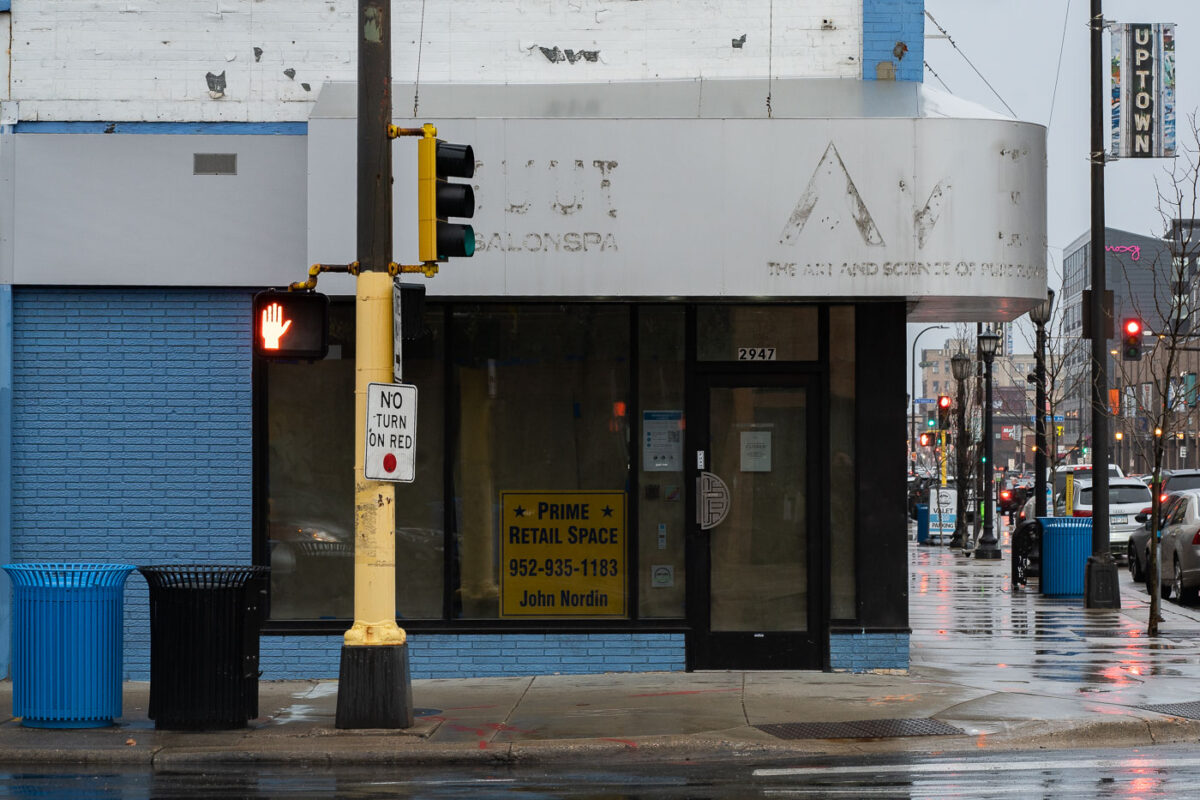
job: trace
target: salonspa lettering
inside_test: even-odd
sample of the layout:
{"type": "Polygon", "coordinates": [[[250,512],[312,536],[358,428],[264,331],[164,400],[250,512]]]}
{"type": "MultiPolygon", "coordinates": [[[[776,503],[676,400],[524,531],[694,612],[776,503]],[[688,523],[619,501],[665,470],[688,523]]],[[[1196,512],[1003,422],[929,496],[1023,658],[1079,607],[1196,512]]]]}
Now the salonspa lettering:
{"type": "Polygon", "coordinates": [[[1136,262],[1136,261],[1140,260],[1140,245],[1120,245],[1118,246],[1106,246],[1105,248],[1106,252],[1110,252],[1118,254],[1127,252],[1131,254],[1131,260],[1136,262]]]}

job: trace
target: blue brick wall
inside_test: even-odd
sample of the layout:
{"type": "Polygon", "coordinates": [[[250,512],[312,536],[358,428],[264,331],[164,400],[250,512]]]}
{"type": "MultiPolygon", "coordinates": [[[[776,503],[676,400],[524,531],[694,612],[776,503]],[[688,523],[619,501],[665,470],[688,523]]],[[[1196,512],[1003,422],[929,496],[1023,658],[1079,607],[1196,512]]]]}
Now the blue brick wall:
{"type": "Polygon", "coordinates": [[[875,670],[909,670],[909,633],[856,633],[848,634],[832,633],[830,639],[830,667],[835,672],[867,672],[875,670]]]}
{"type": "MultiPolygon", "coordinates": [[[[593,674],[609,672],[682,671],[685,667],[684,639],[682,634],[653,633],[531,634],[412,634],[409,639],[410,672],[414,679],[514,676],[549,674],[593,674]]],[[[338,674],[342,637],[264,636],[261,641],[261,666],[264,680],[336,678],[338,674]]]]}
{"type": "Polygon", "coordinates": [[[884,61],[891,61],[895,67],[897,80],[923,82],[924,0],[863,0],[863,79],[876,80],[877,64],[884,61]],[[908,49],[901,59],[893,55],[898,43],[903,43],[908,49]]]}
{"type": "MultiPolygon", "coordinates": [[[[248,290],[14,288],[13,293],[12,556],[15,561],[92,561],[131,563],[249,563],[251,558],[251,294],[248,290]]],[[[126,585],[125,678],[149,678],[148,594],[143,578],[135,572],[126,585]]]]}

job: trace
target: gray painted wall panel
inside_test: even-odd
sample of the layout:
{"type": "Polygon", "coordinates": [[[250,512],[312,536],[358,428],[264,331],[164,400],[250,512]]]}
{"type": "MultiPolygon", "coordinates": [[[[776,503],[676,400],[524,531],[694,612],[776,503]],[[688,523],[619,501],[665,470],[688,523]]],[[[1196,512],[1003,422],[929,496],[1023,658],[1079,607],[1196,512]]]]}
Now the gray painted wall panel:
{"type": "Polygon", "coordinates": [[[16,134],[13,282],[23,284],[256,286],[299,280],[306,276],[306,149],[305,136],[16,134]],[[238,153],[237,176],[193,176],[193,153],[238,153]]]}

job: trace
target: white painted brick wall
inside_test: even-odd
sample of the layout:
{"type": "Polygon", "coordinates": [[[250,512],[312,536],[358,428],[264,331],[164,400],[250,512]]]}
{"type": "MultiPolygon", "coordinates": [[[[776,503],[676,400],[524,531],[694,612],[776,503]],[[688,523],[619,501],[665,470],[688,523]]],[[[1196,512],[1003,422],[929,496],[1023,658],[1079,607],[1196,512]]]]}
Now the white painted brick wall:
{"type": "MultiPolygon", "coordinates": [[[[323,81],[356,78],[355,0],[16,0],[12,10],[11,97],[20,102],[21,120],[246,121],[305,120],[323,81]],[[226,74],[225,97],[211,98],[205,75],[226,74]]],[[[397,81],[412,81],[419,73],[421,82],[502,82],[536,83],[766,76],[856,78],[860,73],[862,0],[423,0],[392,0],[393,73],[397,81]],[[746,35],[744,46],[735,49],[731,41],[746,35]]]]}

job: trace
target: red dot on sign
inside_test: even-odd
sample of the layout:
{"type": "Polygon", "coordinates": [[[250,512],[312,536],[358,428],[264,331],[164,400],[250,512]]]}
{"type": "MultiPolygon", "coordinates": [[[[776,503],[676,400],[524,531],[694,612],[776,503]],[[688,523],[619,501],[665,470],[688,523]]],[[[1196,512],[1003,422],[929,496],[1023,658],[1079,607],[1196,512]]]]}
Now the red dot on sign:
{"type": "Polygon", "coordinates": [[[394,454],[389,453],[384,456],[383,465],[385,471],[390,473],[396,470],[397,464],[397,460],[394,454]]]}

